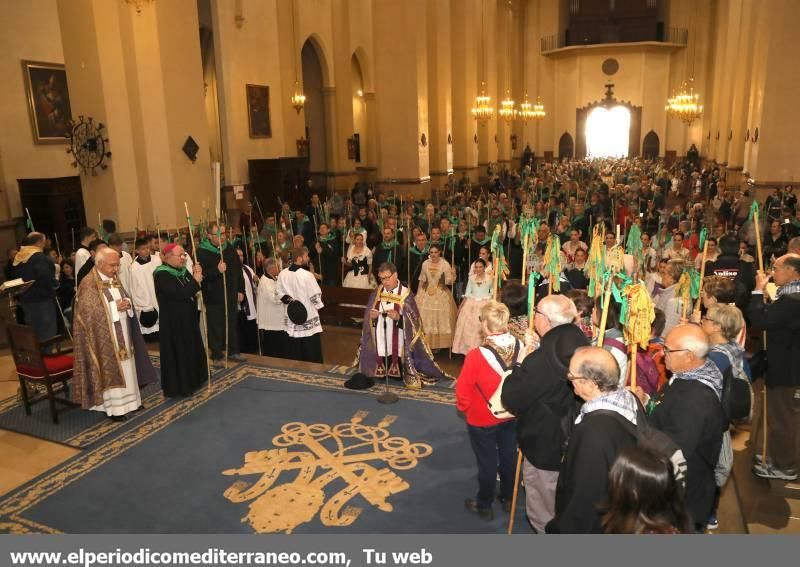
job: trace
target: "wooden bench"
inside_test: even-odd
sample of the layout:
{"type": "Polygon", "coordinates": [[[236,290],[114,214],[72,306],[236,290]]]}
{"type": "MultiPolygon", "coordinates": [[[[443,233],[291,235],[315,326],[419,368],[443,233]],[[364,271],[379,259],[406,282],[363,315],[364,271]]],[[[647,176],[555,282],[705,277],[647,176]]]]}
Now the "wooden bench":
{"type": "Polygon", "coordinates": [[[325,306],[319,313],[323,324],[333,324],[351,326],[360,326],[363,321],[364,311],[367,305],[369,297],[373,290],[330,286],[321,286],[322,300],[325,306]]]}

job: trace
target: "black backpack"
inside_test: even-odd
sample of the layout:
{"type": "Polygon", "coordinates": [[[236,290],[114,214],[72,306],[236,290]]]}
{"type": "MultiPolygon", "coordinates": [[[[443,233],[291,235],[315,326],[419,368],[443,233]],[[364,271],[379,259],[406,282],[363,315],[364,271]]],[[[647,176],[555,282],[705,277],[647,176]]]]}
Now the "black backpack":
{"type": "Polygon", "coordinates": [[[665,433],[651,426],[642,405],[637,402],[637,425],[633,424],[617,412],[610,410],[596,410],[590,413],[599,413],[613,417],[630,433],[637,438],[637,446],[651,450],[665,457],[672,464],[673,474],[677,483],[681,490],[685,490],[686,477],[688,467],[686,459],[680,447],[665,433]]]}
{"type": "Polygon", "coordinates": [[[736,365],[733,359],[728,355],[727,351],[721,351],[728,358],[730,365],[723,374],[723,384],[721,402],[726,424],[744,424],[751,422],[753,410],[753,390],[741,364],[736,365]]]}

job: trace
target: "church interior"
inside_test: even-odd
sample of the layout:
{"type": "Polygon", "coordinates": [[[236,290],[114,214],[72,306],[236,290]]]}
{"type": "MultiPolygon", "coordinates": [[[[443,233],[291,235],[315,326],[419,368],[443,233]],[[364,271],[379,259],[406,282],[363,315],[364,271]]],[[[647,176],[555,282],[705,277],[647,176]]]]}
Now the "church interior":
{"type": "MultiPolygon", "coordinates": [[[[28,0],[1,2],[0,33],[0,247],[4,252],[18,249],[29,232],[40,231],[63,259],[80,248],[83,226],[121,235],[131,256],[144,232],[175,243],[194,228],[228,224],[231,237],[239,219],[257,213],[261,221],[308,205],[312,194],[325,203],[351,197],[359,186],[397,199],[399,206],[449,203],[458,186],[482,196],[497,179],[515,179],[531,163],[535,172],[612,158],[667,168],[686,162],[724,177],[724,186],[760,201],[800,180],[800,155],[794,138],[800,129],[800,106],[792,100],[800,88],[800,1],[791,0],[28,0]]],[[[464,510],[463,500],[475,491],[475,464],[452,380],[414,390],[380,377],[369,391],[343,389],[358,353],[366,295],[322,287],[322,363],[259,356],[257,352],[213,370],[192,397],[166,399],[157,388],[141,387],[142,410],[126,421],[101,419],[80,408],[63,409],[53,424],[46,399],[28,416],[20,397],[19,363],[4,329],[0,347],[0,533],[415,533],[506,533],[508,518],[497,505],[490,523],[464,510]],[[345,465],[343,442],[382,446],[386,465],[345,465]],[[258,462],[257,454],[280,446],[289,456],[258,462]],[[392,477],[379,489],[367,482],[371,473],[392,477]],[[375,401],[384,390],[400,397],[392,406],[375,401]],[[266,491],[266,477],[277,472],[284,483],[266,491]]],[[[762,479],[752,473],[753,424],[732,427],[733,470],[720,495],[713,534],[800,534],[800,484],[762,479]]],[[[446,375],[459,376],[466,357],[437,347],[429,354],[446,375]]],[[[0,289],[0,316],[4,328],[15,321],[14,293],[0,289]]],[[[523,495],[517,505],[514,533],[530,533],[523,495]]],[[[156,369],[165,361],[158,342],[147,344],[156,369]]],[[[760,349],[761,332],[749,329],[748,355],[760,349]]],[[[794,428],[800,419],[799,388],[794,397],[794,428]]],[[[763,382],[752,384],[757,403],[763,382]]],[[[403,252],[395,264],[411,263],[403,252]]]]}

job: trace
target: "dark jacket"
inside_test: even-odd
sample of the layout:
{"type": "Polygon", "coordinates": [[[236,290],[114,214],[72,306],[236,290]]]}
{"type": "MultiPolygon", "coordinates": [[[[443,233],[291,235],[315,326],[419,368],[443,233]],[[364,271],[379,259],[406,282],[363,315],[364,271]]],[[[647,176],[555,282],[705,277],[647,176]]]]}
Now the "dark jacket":
{"type": "Polygon", "coordinates": [[[671,384],[667,385],[660,391],[655,400],[655,406],[650,416],[651,425],[667,434],[681,449],[687,461],[686,495],[685,499],[687,507],[695,523],[705,525],[712,510],[716,486],[714,470],[719,458],[725,421],[721,404],[715,392],[708,386],[696,380],[674,379],[671,384]]]}
{"type": "Polygon", "coordinates": [[[622,449],[637,444],[637,439],[616,416],[609,415],[605,412],[591,412],[584,416],[583,420],[572,430],[565,458],[559,474],[555,506],[555,517],[546,526],[546,533],[603,533],[601,521],[608,498],[608,475],[611,467],[622,449]]]}
{"type": "MultiPolygon", "coordinates": [[[[203,299],[207,305],[216,304],[223,304],[224,286],[222,274],[217,267],[220,261],[220,254],[198,247],[197,252],[197,259],[202,268],[203,274],[202,288],[203,294],[203,299]]],[[[237,305],[236,293],[244,293],[244,281],[241,263],[234,246],[226,246],[223,250],[223,257],[226,264],[226,279],[228,299],[228,304],[237,305]]]]}
{"type": "Polygon", "coordinates": [[[21,278],[25,281],[35,281],[24,293],[20,294],[18,299],[20,303],[33,303],[45,301],[52,301],[56,294],[56,290],[58,285],[55,276],[55,265],[50,257],[41,252],[37,252],[31,256],[27,261],[16,266],[14,274],[16,278],[21,278]]]}
{"type": "Polygon", "coordinates": [[[781,297],[772,304],[764,303],[762,296],[754,294],[748,312],[751,325],[768,332],[767,348],[768,366],[766,378],[766,383],[770,386],[800,386],[800,294],[788,294],[781,297]]]}
{"type": "Polygon", "coordinates": [[[589,345],[589,341],[581,330],[572,323],[553,328],[542,337],[540,348],[526,357],[521,366],[516,367],[504,383],[502,393],[502,403],[507,410],[518,417],[517,434],[520,447],[529,463],[539,469],[557,471],[561,463],[565,438],[562,422],[575,406],[575,397],[571,386],[566,378],[569,362],[575,350],[579,347],[589,345]]]}
{"type": "Polygon", "coordinates": [[[737,307],[742,310],[746,310],[750,298],[750,294],[755,286],[755,274],[753,264],[742,260],[737,256],[728,255],[720,255],[716,261],[706,263],[705,276],[714,275],[724,277],[733,281],[736,287],[736,297],[735,302],[737,307]]]}

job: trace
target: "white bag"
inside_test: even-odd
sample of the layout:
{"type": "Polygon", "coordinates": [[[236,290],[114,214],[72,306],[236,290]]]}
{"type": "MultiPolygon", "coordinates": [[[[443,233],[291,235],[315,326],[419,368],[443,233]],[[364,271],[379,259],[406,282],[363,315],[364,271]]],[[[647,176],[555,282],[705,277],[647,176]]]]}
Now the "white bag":
{"type": "MultiPolygon", "coordinates": [[[[504,382],[511,373],[513,369],[506,369],[504,364],[502,364],[495,352],[485,347],[479,347],[481,353],[484,357],[486,361],[500,377],[498,388],[488,396],[476,385],[479,391],[486,401],[489,409],[493,416],[499,420],[510,419],[516,417],[506,410],[502,403],[501,399],[504,382]]],[[[519,340],[516,348],[520,348],[519,340]]],[[[517,351],[515,349],[515,360],[517,351]]]]}

